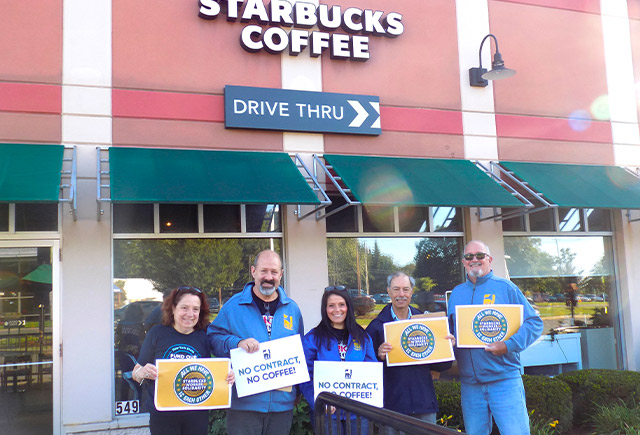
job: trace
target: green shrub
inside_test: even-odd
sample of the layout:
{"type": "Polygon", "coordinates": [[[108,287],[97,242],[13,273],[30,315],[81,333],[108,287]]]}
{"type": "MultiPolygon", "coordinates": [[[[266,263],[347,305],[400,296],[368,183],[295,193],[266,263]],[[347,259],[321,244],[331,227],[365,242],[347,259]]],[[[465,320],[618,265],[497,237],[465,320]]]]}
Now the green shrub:
{"type": "Polygon", "coordinates": [[[629,407],[623,401],[607,406],[598,405],[596,413],[591,417],[591,421],[595,434],[600,435],[634,435],[640,433],[640,405],[629,407]]]}
{"type": "Polygon", "coordinates": [[[312,425],[310,418],[310,407],[307,401],[302,397],[298,404],[294,408],[294,412],[290,435],[309,435],[313,434],[312,425]]]}
{"type": "MultiPolygon", "coordinates": [[[[571,429],[573,417],[572,392],[568,384],[557,378],[552,378],[540,375],[523,375],[523,381],[526,394],[527,408],[530,413],[532,426],[534,426],[534,422],[540,426],[546,425],[550,422],[558,421],[555,430],[558,433],[566,433],[571,429]]],[[[540,432],[543,433],[553,433],[551,432],[540,432]]]]}
{"type": "Polygon", "coordinates": [[[224,435],[227,433],[226,428],[226,409],[219,409],[215,410],[209,410],[209,428],[208,435],[224,435]]]}
{"type": "Polygon", "coordinates": [[[640,401],[640,372],[598,369],[587,369],[561,374],[556,377],[568,384],[572,390],[573,402],[573,420],[575,424],[588,424],[592,415],[598,411],[598,405],[606,406],[619,401],[632,407],[640,401]]]}
{"type": "Polygon", "coordinates": [[[445,425],[439,421],[445,422],[448,427],[463,429],[463,419],[460,398],[460,382],[456,381],[434,381],[434,385],[439,407],[439,412],[437,417],[438,424],[445,425]]]}

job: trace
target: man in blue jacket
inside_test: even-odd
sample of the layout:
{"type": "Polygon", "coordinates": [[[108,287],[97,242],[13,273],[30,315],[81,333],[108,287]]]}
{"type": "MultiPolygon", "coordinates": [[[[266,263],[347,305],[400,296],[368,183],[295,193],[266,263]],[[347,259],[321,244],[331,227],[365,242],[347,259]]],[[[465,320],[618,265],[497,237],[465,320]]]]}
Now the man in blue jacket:
{"type": "Polygon", "coordinates": [[[490,344],[483,348],[455,348],[456,358],[460,374],[461,388],[461,402],[466,433],[473,435],[488,435],[492,429],[492,416],[501,433],[511,435],[530,434],[529,419],[526,406],[525,393],[521,376],[520,352],[530,345],[541,335],[543,323],[517,286],[508,280],[494,276],[491,266],[492,259],[488,246],[482,241],[471,241],[466,245],[462,261],[467,275],[467,281],[454,288],[448,303],[448,312],[452,329],[455,325],[455,305],[508,304],[523,305],[523,323],[515,334],[505,341],[501,341],[490,344]]]}
{"type": "MultiPolygon", "coordinates": [[[[260,343],[297,334],[303,335],[304,331],[302,316],[296,303],[286,295],[280,284],[282,276],[282,263],[280,257],[275,251],[265,250],[257,255],[250,271],[255,281],[246,284],[242,292],[235,295],[223,306],[218,315],[208,328],[208,336],[214,355],[221,357],[229,357],[231,349],[241,348],[250,353],[258,351],[260,343]]],[[[231,406],[227,413],[227,433],[231,435],[288,435],[291,427],[296,389],[269,391],[239,398],[234,385],[231,406]]]]}
{"type": "Polygon", "coordinates": [[[388,367],[386,363],[386,354],[392,349],[392,345],[384,341],[384,323],[409,319],[414,315],[423,313],[410,305],[411,299],[415,283],[414,279],[401,272],[397,272],[387,277],[387,290],[391,300],[391,304],[387,304],[366,329],[371,338],[379,360],[384,362],[383,374],[384,384],[384,408],[414,417],[435,424],[438,405],[431,374],[431,370],[442,371],[451,367],[452,363],[448,362],[434,364],[412,365],[388,367]]]}

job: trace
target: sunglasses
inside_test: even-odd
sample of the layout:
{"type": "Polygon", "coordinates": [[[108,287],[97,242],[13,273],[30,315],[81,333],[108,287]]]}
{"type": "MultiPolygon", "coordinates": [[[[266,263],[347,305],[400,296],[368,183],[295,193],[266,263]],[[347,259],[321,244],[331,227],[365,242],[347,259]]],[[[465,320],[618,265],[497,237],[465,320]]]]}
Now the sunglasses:
{"type": "Polygon", "coordinates": [[[463,257],[466,261],[470,261],[473,260],[474,257],[478,259],[479,260],[483,260],[486,256],[487,258],[488,254],[480,252],[478,253],[472,253],[464,254],[463,257]]]}
{"type": "Polygon", "coordinates": [[[342,285],[337,285],[339,286],[329,286],[324,289],[324,291],[344,291],[346,290],[346,286],[342,285]]]}
{"type": "Polygon", "coordinates": [[[199,294],[203,293],[202,292],[199,288],[188,286],[182,286],[177,289],[177,291],[178,293],[182,291],[193,291],[199,294]]]}

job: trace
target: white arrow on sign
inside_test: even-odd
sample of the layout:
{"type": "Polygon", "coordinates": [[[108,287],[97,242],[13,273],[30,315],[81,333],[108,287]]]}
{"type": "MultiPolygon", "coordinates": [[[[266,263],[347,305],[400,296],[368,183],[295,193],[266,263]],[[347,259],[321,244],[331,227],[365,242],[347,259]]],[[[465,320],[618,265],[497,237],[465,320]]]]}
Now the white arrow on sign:
{"type": "Polygon", "coordinates": [[[353,108],[357,112],[357,116],[355,117],[349,125],[349,127],[360,127],[363,123],[368,117],[368,112],[364,108],[358,101],[354,100],[346,100],[353,108]]]}
{"type": "Polygon", "coordinates": [[[374,122],[371,126],[371,128],[381,128],[380,115],[380,107],[379,102],[370,102],[370,104],[374,109],[378,115],[377,119],[374,122]]]}

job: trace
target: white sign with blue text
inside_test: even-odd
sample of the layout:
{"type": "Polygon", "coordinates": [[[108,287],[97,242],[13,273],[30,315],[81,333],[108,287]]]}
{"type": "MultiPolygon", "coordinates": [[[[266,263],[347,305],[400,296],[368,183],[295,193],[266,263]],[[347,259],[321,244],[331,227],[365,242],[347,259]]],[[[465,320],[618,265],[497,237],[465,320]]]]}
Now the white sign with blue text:
{"type": "Polygon", "coordinates": [[[231,350],[230,355],[233,369],[236,379],[235,384],[239,398],[263,392],[287,387],[308,381],[309,377],[301,341],[299,334],[284,338],[260,343],[259,351],[252,353],[248,353],[243,349],[239,348],[231,350]]]}
{"type": "Polygon", "coordinates": [[[281,89],[236,86],[226,85],[225,90],[225,127],[230,128],[264,129],[269,130],[370,135],[381,135],[380,105],[378,96],[289,90],[281,89]]]}
{"type": "Polygon", "coordinates": [[[379,362],[314,361],[314,398],[321,392],[325,391],[378,407],[383,407],[383,363],[379,362]]]}

